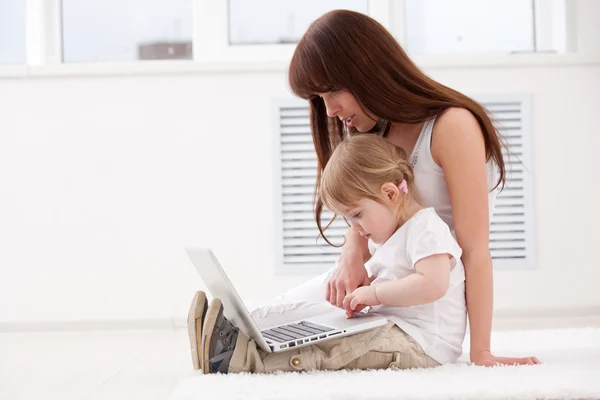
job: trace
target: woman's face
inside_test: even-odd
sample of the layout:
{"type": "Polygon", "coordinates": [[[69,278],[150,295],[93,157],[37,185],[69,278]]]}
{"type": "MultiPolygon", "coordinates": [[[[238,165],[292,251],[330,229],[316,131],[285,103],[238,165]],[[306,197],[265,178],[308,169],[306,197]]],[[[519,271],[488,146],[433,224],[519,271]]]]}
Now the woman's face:
{"type": "Polygon", "coordinates": [[[366,132],[372,129],[375,125],[377,120],[363,112],[355,98],[348,90],[338,90],[319,94],[319,95],[324,101],[328,116],[332,118],[337,117],[342,121],[345,122],[348,128],[353,127],[360,132],[366,132]]]}

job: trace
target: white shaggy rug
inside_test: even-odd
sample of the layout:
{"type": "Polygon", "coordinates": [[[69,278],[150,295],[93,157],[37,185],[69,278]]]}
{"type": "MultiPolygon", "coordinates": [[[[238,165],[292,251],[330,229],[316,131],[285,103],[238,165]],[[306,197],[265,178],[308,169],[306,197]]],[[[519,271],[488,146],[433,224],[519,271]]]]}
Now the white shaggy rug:
{"type": "MultiPolygon", "coordinates": [[[[200,373],[191,373],[181,381],[172,394],[171,400],[228,399],[301,399],[305,400],[326,399],[533,399],[600,399],[600,328],[498,332],[492,334],[492,348],[499,354],[506,356],[537,356],[543,364],[535,366],[508,366],[488,368],[472,366],[467,363],[468,353],[458,363],[427,370],[421,369],[398,371],[347,371],[300,373],[282,373],[270,375],[237,374],[225,375],[218,374],[204,376],[200,373]]],[[[465,343],[465,350],[468,350],[468,339],[465,343]]]]}

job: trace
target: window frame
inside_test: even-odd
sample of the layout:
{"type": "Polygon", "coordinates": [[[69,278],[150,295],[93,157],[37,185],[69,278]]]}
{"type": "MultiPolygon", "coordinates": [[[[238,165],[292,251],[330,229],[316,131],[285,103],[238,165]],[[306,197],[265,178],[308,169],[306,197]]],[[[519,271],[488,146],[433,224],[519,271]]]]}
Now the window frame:
{"type": "MultiPolygon", "coordinates": [[[[294,48],[294,44],[229,46],[227,8],[227,1],[193,0],[193,60],[159,60],[143,62],[62,63],[62,29],[61,0],[26,0],[26,65],[0,65],[0,77],[38,76],[81,76],[151,74],[198,73],[226,71],[285,71],[294,48]],[[209,35],[210,40],[203,43],[201,39],[205,33],[200,23],[207,18],[216,20],[220,12],[222,28],[221,35],[209,35]]],[[[566,0],[535,0],[537,9],[536,34],[539,52],[534,53],[504,54],[483,53],[464,55],[426,55],[412,57],[420,67],[432,69],[447,68],[465,68],[513,67],[551,65],[597,65],[600,61],[600,55],[578,51],[572,38],[578,35],[574,11],[566,0]],[[548,48],[570,51],[566,53],[547,52],[548,48]],[[561,19],[562,12],[566,15],[561,24],[555,22],[561,19]]],[[[404,0],[369,0],[369,13],[392,33],[400,43],[404,45],[404,0]]]]}
{"type": "Polygon", "coordinates": [[[26,0],[26,59],[27,65],[53,65],[62,64],[62,25],[61,0],[26,0]]]}

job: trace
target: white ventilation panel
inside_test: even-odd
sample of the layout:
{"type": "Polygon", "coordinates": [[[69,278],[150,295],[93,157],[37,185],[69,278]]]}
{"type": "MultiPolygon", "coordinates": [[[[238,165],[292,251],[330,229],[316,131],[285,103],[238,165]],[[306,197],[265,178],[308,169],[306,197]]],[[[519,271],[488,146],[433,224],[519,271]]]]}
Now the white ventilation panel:
{"type": "MultiPolygon", "coordinates": [[[[313,213],[313,196],[316,178],[316,156],[311,136],[308,104],[302,100],[278,101],[274,106],[275,158],[276,171],[275,182],[275,238],[277,271],[283,273],[315,273],[330,268],[339,257],[340,249],[328,245],[319,235],[313,213]]],[[[491,222],[490,247],[495,267],[514,267],[521,268],[533,266],[533,235],[532,210],[531,155],[528,102],[521,96],[495,96],[491,97],[476,97],[493,115],[498,126],[508,145],[508,155],[505,151],[507,182],[504,190],[498,194],[494,215],[491,222]]],[[[330,241],[340,245],[348,227],[343,220],[339,219],[325,232],[330,241]]],[[[323,226],[331,219],[331,212],[323,212],[323,226]]]]}
{"type": "Polygon", "coordinates": [[[503,190],[497,196],[495,208],[490,228],[490,248],[495,267],[533,267],[533,236],[532,199],[531,132],[529,122],[530,118],[529,103],[521,97],[490,97],[483,99],[479,99],[494,117],[496,125],[499,129],[509,149],[503,151],[507,175],[506,184],[503,190]]]}

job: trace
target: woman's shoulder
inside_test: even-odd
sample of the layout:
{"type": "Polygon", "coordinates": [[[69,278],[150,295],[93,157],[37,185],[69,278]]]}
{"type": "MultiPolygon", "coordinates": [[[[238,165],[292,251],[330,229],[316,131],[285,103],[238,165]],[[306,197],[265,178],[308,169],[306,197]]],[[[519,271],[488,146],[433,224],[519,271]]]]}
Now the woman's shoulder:
{"type": "Polygon", "coordinates": [[[449,125],[456,124],[461,124],[467,122],[473,122],[477,124],[476,116],[469,110],[465,108],[461,107],[449,107],[443,111],[438,115],[436,119],[436,123],[441,122],[449,125]]]}
{"type": "Polygon", "coordinates": [[[451,107],[446,110],[436,117],[432,132],[431,149],[432,155],[434,159],[439,165],[443,165],[443,159],[445,155],[449,156],[465,150],[476,143],[481,142],[482,150],[484,145],[484,140],[481,128],[474,114],[465,108],[455,107],[451,107]]]}
{"type": "Polygon", "coordinates": [[[433,129],[434,133],[438,132],[442,135],[446,135],[450,132],[456,131],[457,132],[463,132],[475,129],[481,134],[481,128],[474,114],[466,108],[456,107],[450,107],[437,116],[435,122],[433,129]]]}

